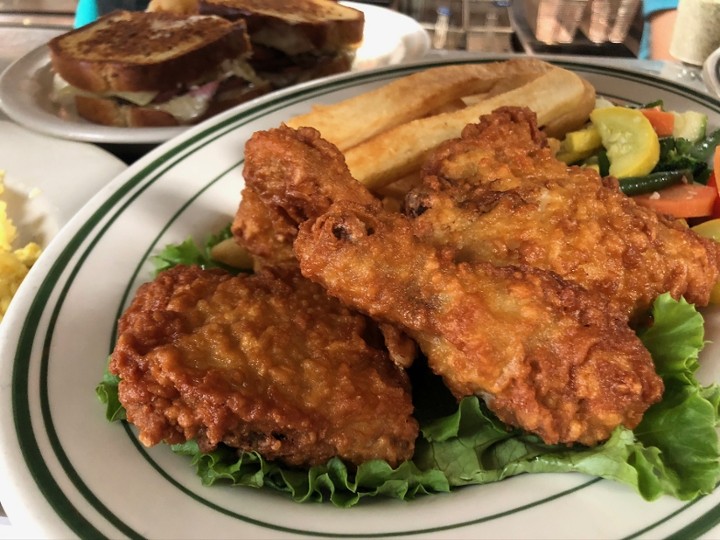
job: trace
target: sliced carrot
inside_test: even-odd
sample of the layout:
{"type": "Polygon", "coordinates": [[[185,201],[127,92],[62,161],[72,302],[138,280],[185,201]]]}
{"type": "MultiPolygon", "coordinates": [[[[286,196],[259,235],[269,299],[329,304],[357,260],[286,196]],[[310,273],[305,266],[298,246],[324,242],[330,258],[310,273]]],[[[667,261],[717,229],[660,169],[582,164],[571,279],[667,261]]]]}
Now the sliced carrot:
{"type": "Polygon", "coordinates": [[[720,146],[716,146],[713,156],[713,171],[717,173],[715,174],[720,174],[720,146]]]}
{"type": "Polygon", "coordinates": [[[715,171],[711,171],[710,175],[708,179],[707,186],[716,189],[718,192],[718,197],[715,201],[713,206],[713,210],[710,217],[715,218],[720,218],[720,187],[718,186],[715,171]]]}
{"type": "Polygon", "coordinates": [[[658,108],[651,108],[647,109],[641,109],[641,111],[648,120],[659,137],[672,136],[675,122],[675,115],[671,112],[663,111],[658,108]]]}
{"type": "Polygon", "coordinates": [[[716,188],[700,184],[678,184],[665,188],[658,192],[639,195],[632,197],[638,204],[654,209],[658,212],[671,215],[679,218],[702,217],[712,215],[715,202],[718,198],[718,192],[716,188]]]}

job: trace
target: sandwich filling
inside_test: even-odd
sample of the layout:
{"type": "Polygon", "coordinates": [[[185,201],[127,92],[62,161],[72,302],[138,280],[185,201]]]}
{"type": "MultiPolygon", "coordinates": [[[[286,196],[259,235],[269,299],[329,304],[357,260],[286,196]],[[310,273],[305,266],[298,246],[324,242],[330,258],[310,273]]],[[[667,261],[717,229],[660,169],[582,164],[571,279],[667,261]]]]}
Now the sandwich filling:
{"type": "Polygon", "coordinates": [[[361,11],[332,2],[312,0],[295,3],[293,10],[282,9],[282,3],[255,2],[251,0],[237,0],[230,2],[223,0],[202,0],[199,7],[201,14],[220,16],[230,21],[245,20],[253,52],[249,59],[250,64],[261,77],[269,82],[273,88],[278,89],[322,77],[350,71],[356,52],[362,41],[364,29],[364,15],[361,11]]]}
{"type": "Polygon", "coordinates": [[[255,44],[253,54],[249,61],[258,76],[270,83],[273,88],[282,88],[324,76],[345,72],[351,68],[355,55],[355,49],[349,49],[333,52],[327,52],[309,51],[293,55],[289,55],[282,51],[273,47],[255,44]]]}
{"type": "Polygon", "coordinates": [[[170,91],[113,91],[97,93],[86,91],[72,85],[55,72],[51,100],[63,109],[72,104],[77,96],[81,96],[112,100],[122,106],[132,106],[146,108],[170,114],[178,123],[185,124],[193,122],[206,114],[213,101],[229,94],[236,96],[252,94],[261,95],[269,90],[267,83],[257,76],[245,58],[225,59],[218,67],[196,82],[186,85],[181,85],[170,91]]]}

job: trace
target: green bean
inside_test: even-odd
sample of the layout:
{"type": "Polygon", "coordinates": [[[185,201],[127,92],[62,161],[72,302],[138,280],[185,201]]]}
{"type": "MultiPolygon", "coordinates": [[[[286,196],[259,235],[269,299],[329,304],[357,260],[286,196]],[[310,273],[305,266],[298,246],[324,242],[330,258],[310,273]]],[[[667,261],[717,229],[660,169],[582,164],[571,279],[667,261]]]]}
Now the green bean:
{"type": "Polygon", "coordinates": [[[658,191],[666,187],[683,182],[689,183],[693,181],[693,174],[688,168],[683,170],[663,171],[649,174],[644,176],[632,177],[628,177],[619,179],[620,190],[627,195],[636,195],[658,191]]]}
{"type": "Polygon", "coordinates": [[[708,160],[712,155],[715,149],[720,143],[720,129],[718,129],[708,135],[703,139],[695,144],[689,151],[690,156],[699,160],[708,160]]]}

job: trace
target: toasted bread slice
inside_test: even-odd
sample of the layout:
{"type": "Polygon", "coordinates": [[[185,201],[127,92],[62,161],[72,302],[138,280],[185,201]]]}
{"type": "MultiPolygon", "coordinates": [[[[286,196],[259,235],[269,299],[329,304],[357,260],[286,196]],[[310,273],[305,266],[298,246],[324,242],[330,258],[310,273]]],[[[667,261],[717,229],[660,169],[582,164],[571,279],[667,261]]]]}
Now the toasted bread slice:
{"type": "Polygon", "coordinates": [[[309,52],[325,52],[357,47],[363,39],[364,15],[361,11],[339,4],[332,0],[294,0],[289,7],[287,0],[199,0],[199,13],[217,15],[231,20],[246,19],[251,42],[277,48],[290,55],[294,55],[309,52]]]}
{"type": "Polygon", "coordinates": [[[233,22],[217,17],[195,15],[187,16],[158,12],[115,11],[90,24],[54,38],[49,43],[51,61],[55,72],[72,85],[82,90],[93,93],[154,91],[159,92],[173,90],[179,86],[197,84],[212,70],[216,71],[224,60],[232,60],[250,54],[251,48],[243,21],[233,22]]]}

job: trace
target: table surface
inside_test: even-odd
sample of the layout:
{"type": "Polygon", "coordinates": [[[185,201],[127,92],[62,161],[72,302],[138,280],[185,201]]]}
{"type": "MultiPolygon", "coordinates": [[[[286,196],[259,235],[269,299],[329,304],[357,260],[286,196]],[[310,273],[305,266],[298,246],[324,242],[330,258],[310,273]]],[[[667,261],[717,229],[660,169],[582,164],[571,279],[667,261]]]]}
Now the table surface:
{"type": "MultiPolygon", "coordinates": [[[[626,58],[618,58],[592,57],[582,57],[584,62],[595,62],[640,71],[674,81],[700,91],[708,92],[702,80],[699,69],[686,67],[678,63],[642,60],[626,58]]],[[[58,28],[24,27],[4,27],[0,24],[0,73],[12,63],[34,49],[43,45],[53,37],[65,31],[58,28]]],[[[17,534],[0,506],[0,540],[15,538],[17,534]]],[[[453,51],[432,51],[428,56],[437,57],[449,57],[466,54],[461,52],[453,51]]],[[[566,59],[579,58],[570,56],[556,57],[538,56],[545,59],[562,58],[566,59]]],[[[0,110],[0,119],[8,119],[0,110]]],[[[127,160],[120,150],[120,157],[127,160]]]]}

